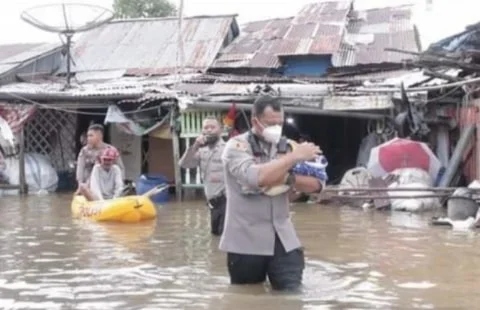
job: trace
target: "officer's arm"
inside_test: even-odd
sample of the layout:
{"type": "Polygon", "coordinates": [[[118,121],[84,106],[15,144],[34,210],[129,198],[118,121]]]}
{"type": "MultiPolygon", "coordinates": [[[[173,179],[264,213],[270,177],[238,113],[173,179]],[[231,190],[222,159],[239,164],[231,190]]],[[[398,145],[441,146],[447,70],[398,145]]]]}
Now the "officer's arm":
{"type": "Polygon", "coordinates": [[[222,156],[223,163],[229,172],[243,183],[247,184],[252,187],[257,189],[261,187],[278,185],[278,181],[284,179],[289,169],[295,164],[297,160],[294,155],[289,153],[282,157],[263,164],[256,164],[252,153],[247,141],[236,139],[230,139],[227,143],[222,156]]]}
{"type": "Polygon", "coordinates": [[[197,168],[200,162],[200,157],[198,152],[198,148],[195,146],[190,146],[183,155],[179,161],[179,164],[182,168],[187,169],[192,169],[197,168]]]}
{"type": "Polygon", "coordinates": [[[308,176],[296,175],[295,178],[295,182],[294,186],[297,191],[305,193],[318,193],[322,191],[325,185],[326,184],[322,181],[318,180],[317,178],[308,176]]]}

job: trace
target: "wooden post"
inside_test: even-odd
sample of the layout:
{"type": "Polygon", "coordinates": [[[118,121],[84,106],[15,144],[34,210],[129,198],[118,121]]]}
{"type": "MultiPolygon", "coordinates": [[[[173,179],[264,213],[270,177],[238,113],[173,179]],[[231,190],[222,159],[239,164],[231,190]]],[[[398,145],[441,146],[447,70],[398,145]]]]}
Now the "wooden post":
{"type": "Polygon", "coordinates": [[[182,199],[182,186],[181,169],[179,165],[180,155],[180,145],[179,136],[177,131],[176,118],[177,120],[176,114],[177,114],[173,107],[172,107],[170,124],[171,128],[171,132],[172,138],[174,168],[175,176],[175,188],[176,198],[179,203],[182,199]]]}
{"type": "Polygon", "coordinates": [[[19,134],[19,189],[20,195],[27,195],[28,193],[28,187],[26,182],[25,169],[25,142],[24,133],[24,129],[23,127],[19,134]]]}

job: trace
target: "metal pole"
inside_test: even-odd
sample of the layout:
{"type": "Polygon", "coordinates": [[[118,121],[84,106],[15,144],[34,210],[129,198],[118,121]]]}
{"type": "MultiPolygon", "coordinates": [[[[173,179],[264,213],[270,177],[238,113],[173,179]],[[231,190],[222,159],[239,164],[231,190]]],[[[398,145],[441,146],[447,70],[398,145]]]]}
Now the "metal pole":
{"type": "MultiPolygon", "coordinates": [[[[373,188],[330,188],[326,187],[322,192],[334,193],[341,192],[392,192],[419,191],[442,192],[453,192],[458,188],[435,188],[431,187],[425,188],[373,188]]],[[[471,189],[472,192],[480,191],[480,189],[471,189]]]]}
{"type": "Polygon", "coordinates": [[[70,87],[71,83],[71,44],[71,40],[72,34],[68,33],[66,34],[67,46],[67,87],[70,87]]]}
{"type": "Polygon", "coordinates": [[[450,195],[448,194],[438,194],[434,195],[430,194],[431,195],[410,195],[400,196],[402,195],[394,196],[395,195],[389,196],[372,195],[356,196],[344,196],[338,195],[330,196],[327,198],[345,199],[345,200],[349,199],[364,200],[385,199],[387,200],[392,199],[412,199],[433,198],[440,198],[445,197],[450,195]]]}
{"type": "Polygon", "coordinates": [[[180,158],[180,148],[179,137],[178,133],[176,129],[176,119],[177,115],[176,115],[175,111],[172,111],[170,117],[171,117],[170,122],[171,133],[172,137],[173,157],[174,164],[175,184],[175,188],[176,198],[179,203],[182,199],[182,194],[183,192],[182,187],[182,183],[181,168],[179,164],[180,158]]]}
{"type": "Polygon", "coordinates": [[[179,84],[181,79],[179,74],[183,73],[184,69],[184,61],[185,63],[184,56],[184,46],[182,29],[183,23],[183,17],[184,1],[180,0],[178,11],[178,26],[177,47],[177,60],[176,67],[177,81],[179,84]]]}
{"type": "Polygon", "coordinates": [[[26,182],[25,169],[25,143],[24,132],[24,128],[22,128],[19,134],[19,184],[20,190],[19,188],[20,195],[24,195],[28,194],[28,187],[26,182]]]}
{"type": "Polygon", "coordinates": [[[463,157],[465,151],[471,141],[476,129],[476,125],[470,125],[465,127],[461,134],[459,141],[458,141],[449,163],[443,176],[440,182],[439,187],[445,187],[449,186],[458,170],[463,157]]]}

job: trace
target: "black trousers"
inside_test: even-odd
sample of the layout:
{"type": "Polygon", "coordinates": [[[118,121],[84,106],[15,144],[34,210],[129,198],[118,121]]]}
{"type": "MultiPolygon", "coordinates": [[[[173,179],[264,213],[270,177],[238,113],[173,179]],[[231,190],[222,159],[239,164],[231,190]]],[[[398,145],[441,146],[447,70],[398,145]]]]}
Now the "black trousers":
{"type": "Polygon", "coordinates": [[[226,205],[227,200],[225,195],[221,195],[209,200],[208,202],[211,207],[210,208],[211,233],[214,235],[219,236],[223,233],[225,215],[226,205]]]}
{"type": "Polygon", "coordinates": [[[227,253],[227,261],[228,269],[231,281],[231,284],[256,284],[265,282],[267,275],[271,285],[274,290],[285,291],[296,291],[301,288],[303,274],[303,270],[305,266],[304,254],[303,249],[299,248],[291,251],[287,253],[277,235],[275,238],[275,247],[273,256],[248,255],[232,253],[227,253]]]}

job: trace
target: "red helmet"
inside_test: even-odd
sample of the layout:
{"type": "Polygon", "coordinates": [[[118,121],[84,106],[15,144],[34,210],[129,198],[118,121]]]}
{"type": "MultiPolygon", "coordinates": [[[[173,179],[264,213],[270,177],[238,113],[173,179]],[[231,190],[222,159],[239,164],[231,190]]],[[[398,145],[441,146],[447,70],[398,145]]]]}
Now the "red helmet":
{"type": "Polygon", "coordinates": [[[114,160],[119,156],[119,152],[118,151],[115,147],[111,146],[109,147],[107,147],[102,153],[100,157],[101,159],[114,160]]]}

